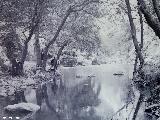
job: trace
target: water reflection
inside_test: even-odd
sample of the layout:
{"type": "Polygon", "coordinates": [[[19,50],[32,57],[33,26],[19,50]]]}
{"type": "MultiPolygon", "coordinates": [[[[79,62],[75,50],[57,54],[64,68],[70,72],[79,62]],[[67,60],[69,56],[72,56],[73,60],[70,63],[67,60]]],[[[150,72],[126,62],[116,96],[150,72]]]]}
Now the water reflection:
{"type": "MultiPolygon", "coordinates": [[[[102,116],[106,118],[110,118],[113,114],[115,112],[125,104],[124,99],[127,94],[128,90],[124,87],[128,85],[128,70],[126,66],[118,65],[105,65],[101,66],[96,66],[67,68],[63,68],[62,72],[64,77],[56,79],[53,78],[49,83],[40,85],[37,90],[28,88],[24,93],[25,99],[28,102],[34,103],[39,105],[42,108],[27,120],[99,120],[101,119],[98,115],[102,116]],[[113,74],[119,71],[123,71],[124,75],[122,76],[114,76],[113,74]],[[93,79],[92,76],[96,76],[93,79]]],[[[23,100],[22,96],[21,101],[23,100]]]]}
{"type": "Polygon", "coordinates": [[[100,102],[99,98],[98,98],[100,91],[100,84],[95,90],[95,84],[91,78],[88,78],[88,79],[82,82],[81,82],[73,87],[66,87],[61,80],[56,81],[58,80],[53,79],[52,83],[49,83],[41,85],[36,91],[36,94],[35,99],[37,100],[37,104],[42,107],[41,108],[32,118],[34,120],[92,120],[96,119],[95,120],[101,119],[97,116],[96,116],[94,107],[98,106],[100,102]]]}

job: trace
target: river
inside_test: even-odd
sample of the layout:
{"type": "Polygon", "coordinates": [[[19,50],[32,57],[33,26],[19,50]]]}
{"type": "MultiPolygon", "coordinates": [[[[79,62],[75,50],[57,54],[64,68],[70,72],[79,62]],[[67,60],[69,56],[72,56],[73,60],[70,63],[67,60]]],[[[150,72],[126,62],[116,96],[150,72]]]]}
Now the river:
{"type": "Polygon", "coordinates": [[[122,107],[125,103],[125,101],[123,101],[126,97],[128,90],[127,88],[131,81],[129,81],[132,77],[132,66],[127,64],[103,64],[105,65],[100,65],[83,67],[67,68],[63,69],[64,76],[63,77],[63,78],[67,84],[67,85],[71,86],[76,84],[80,81],[85,80],[84,78],[85,78],[88,76],[96,76],[92,79],[94,79],[98,85],[98,82],[101,86],[101,91],[99,97],[101,99],[101,103],[97,108],[97,110],[98,114],[105,115],[110,114],[115,112],[122,107]],[[114,73],[122,73],[125,75],[114,75],[114,73]],[[80,78],[76,78],[76,76],[84,76],[80,78]]]}
{"type": "MultiPolygon", "coordinates": [[[[94,80],[94,90],[95,90],[100,86],[101,86],[100,93],[98,97],[100,100],[100,104],[96,105],[95,108],[96,113],[98,116],[102,116],[108,118],[110,117],[125,104],[126,104],[126,100],[128,93],[128,87],[131,83],[130,79],[132,76],[132,66],[127,64],[106,64],[102,65],[83,66],[71,67],[73,68],[67,67],[60,68],[60,70],[63,76],[62,79],[68,91],[72,91],[73,95],[75,93],[74,92],[72,88],[79,85],[79,84],[88,80],[88,78],[92,79],[93,82],[94,80]]],[[[46,91],[48,103],[47,102],[42,100],[40,104],[41,106],[41,110],[37,113],[34,115],[33,119],[36,120],[52,120],[54,117],[54,120],[58,120],[58,116],[54,114],[48,109],[53,109],[52,106],[53,108],[57,104],[58,100],[63,99],[63,102],[68,104],[67,100],[71,100],[71,98],[67,98],[67,97],[63,98],[58,96],[64,96],[61,94],[66,94],[66,89],[64,93],[63,90],[59,90],[59,94],[58,92],[56,96],[54,92],[53,93],[52,85],[47,83],[46,87],[46,91]],[[58,99],[55,102],[54,99],[58,99]],[[47,104],[50,103],[50,105],[47,104]]],[[[38,99],[36,93],[37,91],[33,89],[28,89],[25,95],[27,101],[30,102],[35,103],[37,104],[38,99]]],[[[67,96],[71,95],[67,93],[67,96]]]]}

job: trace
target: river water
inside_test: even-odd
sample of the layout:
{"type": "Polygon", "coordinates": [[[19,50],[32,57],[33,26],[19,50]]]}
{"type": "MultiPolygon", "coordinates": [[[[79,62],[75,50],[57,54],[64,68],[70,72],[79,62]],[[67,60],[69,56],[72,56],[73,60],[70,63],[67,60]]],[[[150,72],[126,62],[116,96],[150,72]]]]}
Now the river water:
{"type": "MultiPolygon", "coordinates": [[[[111,116],[125,104],[126,104],[126,100],[128,93],[128,86],[131,84],[130,79],[132,76],[132,66],[127,64],[106,64],[104,65],[84,66],[80,66],[69,68],[71,67],[66,67],[60,68],[60,70],[63,75],[62,80],[64,84],[69,92],[66,92],[66,88],[64,91],[63,86],[61,89],[57,89],[58,92],[56,94],[53,90],[53,85],[49,84],[48,84],[41,90],[28,89],[25,93],[25,97],[28,102],[32,102],[33,103],[38,104],[41,106],[41,110],[34,115],[32,117],[33,120],[59,120],[59,116],[56,114],[57,110],[52,110],[55,108],[58,101],[62,101],[68,105],[69,104],[73,104],[73,102],[67,102],[71,100],[72,95],[77,88],[75,86],[82,86],[78,84],[84,83],[84,85],[86,85],[85,81],[89,79],[94,82],[93,89],[96,91],[100,85],[100,92],[98,97],[100,101],[100,103],[95,106],[94,106],[96,113],[98,116],[102,116],[108,118],[111,116]],[[44,90],[43,89],[46,89],[45,94],[47,94],[47,96],[42,95],[43,96],[38,97],[37,98],[37,93],[44,92],[44,90]],[[43,97],[47,97],[47,101],[41,99],[43,97]]],[[[90,96],[89,95],[90,93],[86,95],[90,96]]],[[[88,84],[89,82],[86,83],[88,84]]]]}
{"type": "Polygon", "coordinates": [[[132,66],[127,64],[106,64],[104,65],[91,66],[83,67],[67,68],[63,69],[64,76],[63,77],[63,78],[67,84],[67,85],[71,86],[76,84],[80,81],[85,80],[84,78],[88,77],[89,76],[96,76],[93,78],[96,82],[96,83],[101,85],[101,91],[99,97],[101,99],[101,103],[97,108],[97,110],[98,114],[105,115],[111,114],[115,112],[122,107],[125,103],[124,99],[126,98],[128,90],[127,88],[130,83],[130,78],[132,78],[132,66]],[[113,75],[116,73],[122,73],[125,75],[113,75]],[[75,78],[78,76],[83,76],[80,78],[75,78]]]}

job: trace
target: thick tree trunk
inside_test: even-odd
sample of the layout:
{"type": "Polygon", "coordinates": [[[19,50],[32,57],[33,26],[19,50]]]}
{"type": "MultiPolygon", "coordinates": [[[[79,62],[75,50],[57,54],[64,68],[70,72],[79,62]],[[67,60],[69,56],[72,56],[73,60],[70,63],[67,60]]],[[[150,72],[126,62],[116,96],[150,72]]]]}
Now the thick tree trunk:
{"type": "Polygon", "coordinates": [[[44,57],[43,62],[42,69],[45,70],[47,61],[48,57],[47,59],[49,49],[50,47],[56,40],[59,35],[59,34],[63,27],[67,19],[71,13],[72,11],[72,10],[70,6],[66,13],[64,18],[63,19],[56,32],[53,38],[52,39],[48,44],[48,46],[47,44],[44,50],[44,57]]]}

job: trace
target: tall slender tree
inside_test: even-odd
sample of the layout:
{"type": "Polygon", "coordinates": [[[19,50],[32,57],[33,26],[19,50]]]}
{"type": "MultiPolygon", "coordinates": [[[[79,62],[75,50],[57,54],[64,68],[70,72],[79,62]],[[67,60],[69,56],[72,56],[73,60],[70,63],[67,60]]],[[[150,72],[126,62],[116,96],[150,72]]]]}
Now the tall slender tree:
{"type": "MultiPolygon", "coordinates": [[[[129,0],[125,0],[126,3],[128,16],[130,24],[131,29],[131,33],[135,49],[136,53],[136,55],[134,69],[133,79],[135,79],[135,77],[134,76],[137,70],[137,63],[139,59],[140,63],[139,72],[140,73],[144,64],[144,59],[142,54],[143,42],[143,26],[142,15],[140,11],[138,11],[139,13],[141,28],[141,44],[139,45],[137,38],[136,32],[136,28],[134,23],[133,20],[132,14],[131,12],[131,8],[129,0]]],[[[137,115],[139,110],[144,98],[144,96],[140,91],[140,95],[135,109],[132,120],[136,120],[137,115]]]]}

